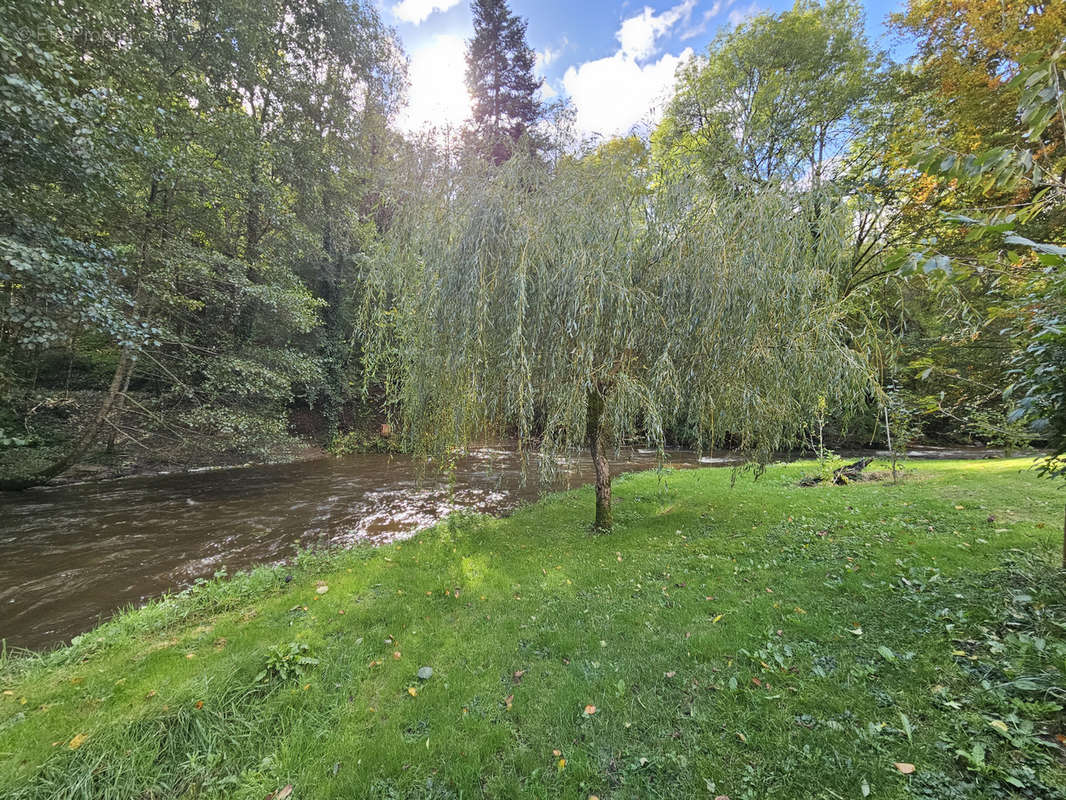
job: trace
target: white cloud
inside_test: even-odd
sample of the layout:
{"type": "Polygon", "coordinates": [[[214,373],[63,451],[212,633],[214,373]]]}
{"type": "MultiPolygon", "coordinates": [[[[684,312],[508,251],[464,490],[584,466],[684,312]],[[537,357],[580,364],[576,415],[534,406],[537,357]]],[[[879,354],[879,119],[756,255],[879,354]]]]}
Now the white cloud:
{"type": "Polygon", "coordinates": [[[656,52],[655,42],[680,21],[689,19],[698,0],[685,0],[681,3],[657,15],[646,5],[640,14],[623,21],[616,37],[620,43],[622,53],[638,60],[647,59],[656,52]]]}
{"type": "Polygon", "coordinates": [[[563,83],[575,106],[577,127],[586,134],[597,134],[607,137],[625,134],[641,120],[657,120],[673,86],[677,67],[693,56],[692,48],[686,48],[680,55],[665,54],[657,61],[643,65],[638,64],[635,57],[623,50],[610,57],[584,63],[577,67],[568,68],[563,79],[563,83]]]}
{"type": "Polygon", "coordinates": [[[711,19],[715,17],[722,10],[723,0],[716,0],[712,7],[704,12],[700,23],[683,31],[680,38],[683,41],[693,38],[705,32],[711,19]]]}
{"type": "Polygon", "coordinates": [[[429,44],[411,53],[408,73],[409,83],[408,104],[398,116],[397,125],[405,131],[416,131],[426,127],[458,126],[470,116],[471,100],[465,85],[465,55],[466,43],[462,37],[438,33],[429,44]]]}
{"type": "Polygon", "coordinates": [[[549,100],[558,96],[558,92],[545,80],[540,87],[540,94],[542,99],[549,100]]]}
{"type": "Polygon", "coordinates": [[[627,134],[637,123],[657,121],[672,90],[678,66],[692,57],[693,51],[689,47],[677,55],[666,53],[653,62],[648,60],[657,53],[657,42],[680,23],[688,24],[698,0],[685,0],[659,14],[645,6],[641,13],[624,20],[616,34],[620,49],[612,56],[569,67],[563,76],[563,86],[575,105],[577,128],[585,134],[596,134],[607,137],[627,134]]]}
{"type": "Polygon", "coordinates": [[[399,20],[417,25],[421,23],[436,11],[446,11],[457,5],[461,0],[403,0],[392,7],[392,12],[399,20]]]}
{"type": "Polygon", "coordinates": [[[535,56],[535,68],[538,72],[543,73],[544,68],[551,65],[562,53],[568,44],[568,39],[564,36],[559,47],[554,49],[549,45],[542,51],[536,51],[535,56]]]}

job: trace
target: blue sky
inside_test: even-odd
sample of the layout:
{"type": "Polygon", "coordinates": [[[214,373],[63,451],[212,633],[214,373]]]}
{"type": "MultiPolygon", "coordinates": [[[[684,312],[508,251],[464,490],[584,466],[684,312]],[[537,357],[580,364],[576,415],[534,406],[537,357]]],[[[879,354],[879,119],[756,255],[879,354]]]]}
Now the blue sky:
{"type": "MultiPolygon", "coordinates": [[[[610,136],[625,133],[632,125],[655,120],[679,62],[704,51],[717,32],[761,11],[782,11],[792,6],[792,0],[647,0],[643,2],[600,0],[510,0],[512,11],[528,20],[528,43],[538,52],[538,74],[545,79],[544,98],[569,97],[576,109],[578,126],[584,133],[610,136]]],[[[395,27],[411,60],[409,105],[400,118],[401,127],[412,131],[431,123],[439,126],[460,124],[470,107],[463,83],[465,41],[473,35],[468,0],[380,0],[384,20],[395,27]]],[[[900,9],[903,0],[865,0],[867,32],[882,48],[902,56],[907,45],[894,40],[883,24],[889,13],[900,9]]]]}

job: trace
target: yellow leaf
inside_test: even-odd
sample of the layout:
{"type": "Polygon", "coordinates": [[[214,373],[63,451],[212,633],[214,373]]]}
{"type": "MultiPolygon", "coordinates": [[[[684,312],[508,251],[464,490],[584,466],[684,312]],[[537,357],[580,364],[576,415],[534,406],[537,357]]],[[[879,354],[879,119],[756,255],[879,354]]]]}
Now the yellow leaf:
{"type": "Polygon", "coordinates": [[[965,656],[968,654],[964,651],[960,650],[953,650],[952,653],[953,656],[965,656]]]}
{"type": "Polygon", "coordinates": [[[415,687],[409,687],[407,691],[409,695],[413,697],[417,696],[417,691],[415,687]]]}
{"type": "Polygon", "coordinates": [[[87,738],[87,734],[79,733],[73,737],[69,744],[69,748],[72,750],[76,750],[85,742],[87,738]]]}
{"type": "Polygon", "coordinates": [[[566,759],[564,758],[560,758],[558,762],[558,768],[560,771],[564,769],[566,765],[566,759]]]}
{"type": "Polygon", "coordinates": [[[1005,734],[1009,731],[1008,727],[1006,723],[1000,720],[992,720],[989,724],[996,729],[1005,734]]]}
{"type": "Polygon", "coordinates": [[[894,765],[900,773],[905,774],[910,774],[914,773],[916,768],[913,764],[901,762],[895,762],[894,765]]]}
{"type": "Polygon", "coordinates": [[[723,614],[719,614],[713,618],[712,623],[712,624],[716,624],[718,622],[722,619],[724,615],[723,614]]]}

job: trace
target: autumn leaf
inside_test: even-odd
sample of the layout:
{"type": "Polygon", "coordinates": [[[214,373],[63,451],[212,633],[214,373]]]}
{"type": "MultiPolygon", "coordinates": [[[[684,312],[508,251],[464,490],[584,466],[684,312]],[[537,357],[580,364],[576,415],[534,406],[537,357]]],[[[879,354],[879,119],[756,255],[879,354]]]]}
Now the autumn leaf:
{"type": "Polygon", "coordinates": [[[203,708],[204,704],[204,701],[197,701],[195,704],[195,708],[198,710],[203,708]]]}
{"type": "Polygon", "coordinates": [[[416,697],[417,695],[417,689],[414,687],[410,687],[407,689],[407,693],[412,697],[416,697]]]}
{"type": "Polygon", "coordinates": [[[597,712],[597,707],[590,704],[585,706],[584,711],[584,716],[591,716],[597,712]]]}
{"type": "Polygon", "coordinates": [[[557,765],[559,770],[561,771],[565,768],[566,764],[566,759],[564,758],[560,758],[557,765]]]}
{"type": "Polygon", "coordinates": [[[88,737],[87,734],[79,733],[72,738],[69,744],[69,748],[72,750],[76,750],[85,742],[88,737]]]}
{"type": "Polygon", "coordinates": [[[894,765],[899,772],[903,774],[911,774],[915,772],[915,765],[910,763],[900,762],[895,762],[894,765]]]}
{"type": "Polygon", "coordinates": [[[505,698],[506,709],[511,710],[513,703],[514,697],[513,693],[505,698]]]}
{"type": "Polygon", "coordinates": [[[525,674],[525,670],[518,670],[513,673],[512,679],[515,684],[521,683],[522,678],[525,674]]]}
{"type": "Polygon", "coordinates": [[[557,758],[561,756],[561,751],[558,749],[553,749],[552,754],[557,758]]]}

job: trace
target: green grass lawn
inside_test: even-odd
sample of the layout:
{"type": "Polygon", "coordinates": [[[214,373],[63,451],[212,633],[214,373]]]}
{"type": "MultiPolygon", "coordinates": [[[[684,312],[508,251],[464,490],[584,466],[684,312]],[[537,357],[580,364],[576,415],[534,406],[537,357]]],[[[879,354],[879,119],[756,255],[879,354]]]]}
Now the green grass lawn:
{"type": "Polygon", "coordinates": [[[772,468],[757,482],[722,469],[631,475],[616,481],[616,530],[608,536],[589,532],[593,496],[588,488],[553,496],[506,519],[461,516],[396,546],[299,557],[294,565],[211,582],[129,613],[51,654],[5,658],[0,668],[0,795],[4,798],[497,798],[959,798],[1064,796],[1063,702],[1066,697],[1066,594],[1059,568],[1065,492],[1027,470],[1028,460],[916,464],[903,480],[802,489],[794,485],[811,464],[772,468]]]}

